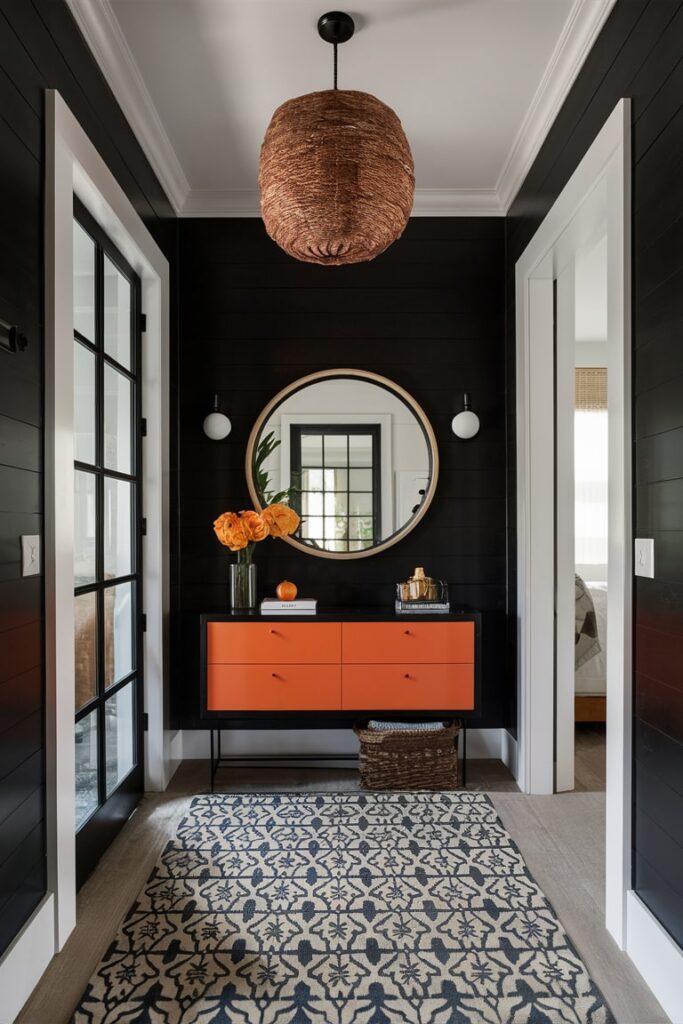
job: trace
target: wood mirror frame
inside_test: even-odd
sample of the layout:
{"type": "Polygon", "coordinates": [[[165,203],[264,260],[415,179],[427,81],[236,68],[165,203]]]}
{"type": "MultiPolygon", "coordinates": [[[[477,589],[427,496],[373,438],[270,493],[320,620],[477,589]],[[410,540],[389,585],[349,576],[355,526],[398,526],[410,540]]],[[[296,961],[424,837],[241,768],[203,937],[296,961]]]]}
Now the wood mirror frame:
{"type": "Polygon", "coordinates": [[[249,493],[255,509],[260,512],[264,507],[257,491],[253,475],[253,458],[260,434],[269,417],[289,396],[316,382],[339,378],[353,378],[385,388],[403,402],[415,416],[423,431],[429,456],[429,485],[418,510],[404,525],[379,544],[367,549],[350,552],[335,552],[313,547],[294,537],[281,538],[300,551],[321,558],[341,560],[361,559],[377,554],[398,543],[421,521],[431,504],[437,485],[439,469],[438,447],[433,429],[424,411],[411,395],[399,385],[387,378],[369,371],[341,368],[315,372],[294,381],[275,395],[262,411],[251,430],[246,449],[245,470],[249,493]]]}

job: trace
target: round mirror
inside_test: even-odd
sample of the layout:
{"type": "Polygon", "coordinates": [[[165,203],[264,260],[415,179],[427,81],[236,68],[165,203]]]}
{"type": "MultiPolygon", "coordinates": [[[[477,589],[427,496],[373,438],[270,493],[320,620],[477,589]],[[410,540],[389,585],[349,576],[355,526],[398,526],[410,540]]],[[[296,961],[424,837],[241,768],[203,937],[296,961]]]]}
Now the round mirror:
{"type": "Polygon", "coordinates": [[[422,409],[404,389],[382,376],[358,370],[341,369],[318,372],[294,382],[273,398],[254,424],[247,447],[246,468],[250,494],[257,510],[276,502],[289,503],[302,517],[298,532],[286,541],[318,557],[345,559],[368,557],[397,542],[420,521],[432,501],[438,476],[438,453],[434,433],[422,409]]]}

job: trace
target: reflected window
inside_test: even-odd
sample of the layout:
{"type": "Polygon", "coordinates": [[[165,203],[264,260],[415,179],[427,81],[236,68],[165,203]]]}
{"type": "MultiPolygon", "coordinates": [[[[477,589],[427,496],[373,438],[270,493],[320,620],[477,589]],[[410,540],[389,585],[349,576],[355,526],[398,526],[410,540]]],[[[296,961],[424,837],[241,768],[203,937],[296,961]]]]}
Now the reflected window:
{"type": "Polygon", "coordinates": [[[290,500],[301,516],[302,521],[297,537],[306,543],[329,551],[346,552],[370,548],[380,542],[380,424],[365,424],[361,426],[313,424],[290,426],[291,480],[295,488],[290,500]]]}

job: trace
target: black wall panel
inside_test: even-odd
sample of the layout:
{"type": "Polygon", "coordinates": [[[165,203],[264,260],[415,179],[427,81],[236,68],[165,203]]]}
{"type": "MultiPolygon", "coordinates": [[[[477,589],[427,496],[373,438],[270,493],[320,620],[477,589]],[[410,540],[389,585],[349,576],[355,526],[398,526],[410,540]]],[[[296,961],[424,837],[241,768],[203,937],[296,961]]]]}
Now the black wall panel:
{"type": "Polygon", "coordinates": [[[679,943],[683,945],[683,837],[679,827],[683,786],[683,444],[683,366],[681,337],[683,315],[683,7],[679,0],[619,0],[579,75],[511,209],[507,220],[506,315],[509,372],[514,373],[514,264],[620,98],[631,97],[633,109],[633,257],[634,535],[655,538],[656,580],[638,579],[635,589],[634,887],[679,943]]]}
{"type": "Polygon", "coordinates": [[[412,219],[403,237],[376,261],[350,267],[324,268],[294,262],[267,237],[260,220],[183,220],[180,224],[180,336],[177,365],[179,438],[176,506],[179,534],[173,593],[176,618],[172,712],[175,726],[198,726],[198,613],[226,609],[229,554],[213,536],[212,522],[223,510],[250,507],[244,472],[245,443],[255,418],[273,394],[296,378],[319,369],[347,366],[375,371],[396,381],[416,396],[436,430],[442,464],[436,497],[422,524],[399,545],[368,559],[336,563],[305,555],[280,542],[268,540],[256,549],[261,591],[271,592],[282,577],[294,579],[303,593],[316,595],[323,605],[392,605],[394,584],[420,565],[450,583],[452,602],[484,610],[484,725],[500,726],[514,678],[505,671],[507,573],[506,504],[506,373],[503,327],[504,223],[498,219],[412,219]],[[466,443],[455,438],[449,425],[467,389],[483,425],[478,437],[466,443]],[[201,426],[216,391],[234,426],[228,440],[217,444],[205,438],[201,426]]]}
{"type": "Polygon", "coordinates": [[[0,295],[0,319],[19,326],[28,339],[27,351],[12,354],[0,349],[0,956],[40,900],[45,888],[44,775],[43,752],[44,718],[43,628],[44,614],[41,577],[21,578],[20,535],[43,533],[43,255],[44,89],[57,88],[84,127],[168,257],[174,256],[176,224],[170,207],[122,113],[74,23],[64,0],[0,0],[0,295]]]}

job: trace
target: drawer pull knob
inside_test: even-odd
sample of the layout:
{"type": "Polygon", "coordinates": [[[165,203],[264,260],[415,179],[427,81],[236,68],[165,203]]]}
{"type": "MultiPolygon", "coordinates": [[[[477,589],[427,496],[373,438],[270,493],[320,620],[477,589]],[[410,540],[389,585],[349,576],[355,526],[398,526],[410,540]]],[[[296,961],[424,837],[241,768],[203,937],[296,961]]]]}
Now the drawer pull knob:
{"type": "Polygon", "coordinates": [[[270,633],[273,635],[279,635],[277,630],[273,629],[270,629],[270,633]]]}
{"type": "Polygon", "coordinates": [[[277,673],[273,672],[272,675],[273,678],[277,679],[281,679],[282,677],[277,673]]]}
{"type": "Polygon", "coordinates": [[[405,673],[404,678],[407,679],[411,679],[412,677],[409,673],[405,673]]]}
{"type": "Polygon", "coordinates": [[[405,629],[407,630],[404,630],[404,635],[411,635],[411,631],[409,629],[405,629]]]}

